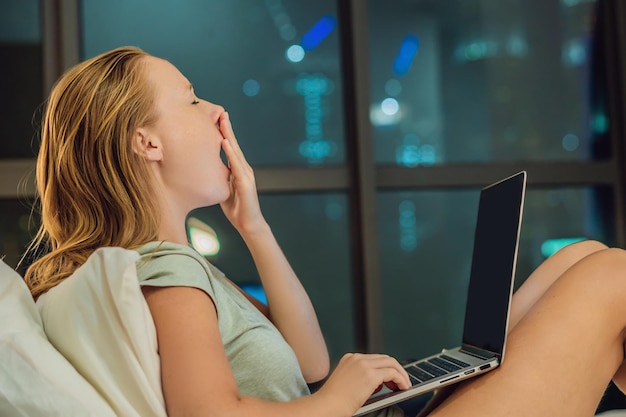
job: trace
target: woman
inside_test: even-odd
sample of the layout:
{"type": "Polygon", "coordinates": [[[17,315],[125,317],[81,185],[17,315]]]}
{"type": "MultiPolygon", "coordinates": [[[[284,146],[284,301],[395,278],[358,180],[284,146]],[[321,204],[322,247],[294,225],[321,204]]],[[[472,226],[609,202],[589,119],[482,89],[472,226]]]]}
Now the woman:
{"type": "MultiPolygon", "coordinates": [[[[351,416],[382,383],[397,389],[408,389],[409,377],[396,360],[384,354],[346,354],[317,393],[308,394],[307,383],[323,380],[329,371],[329,358],[312,305],[277,243],[260,210],[253,172],[239,147],[228,116],[222,107],[197,98],[190,83],[172,64],[135,48],[119,48],[81,63],[61,77],[48,99],[37,166],[37,183],[43,222],[35,243],[48,242],[51,251],[32,264],[25,275],[35,298],[64,280],[100,246],[119,246],[136,250],[142,255],[137,267],[139,278],[157,330],[163,391],[169,416],[351,416]],[[249,297],[188,246],[184,220],[191,209],[218,204],[244,239],[253,257],[267,295],[268,308],[249,297]],[[228,159],[228,167],[220,159],[221,148],[228,159]]],[[[461,385],[429,415],[437,416],[592,415],[609,380],[624,384],[624,330],[626,326],[626,270],[626,253],[594,242],[583,242],[560,251],[536,270],[514,297],[506,362],[493,372],[461,385]]],[[[399,409],[388,409],[380,415],[403,415],[399,409]]]]}

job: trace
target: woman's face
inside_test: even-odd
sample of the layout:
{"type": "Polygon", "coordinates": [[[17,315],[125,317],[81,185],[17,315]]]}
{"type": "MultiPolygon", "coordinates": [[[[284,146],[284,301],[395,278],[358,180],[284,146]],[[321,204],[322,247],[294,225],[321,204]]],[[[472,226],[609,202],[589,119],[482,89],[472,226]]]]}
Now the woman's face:
{"type": "Polygon", "coordinates": [[[155,93],[155,110],[157,117],[155,123],[143,129],[148,148],[154,157],[150,158],[154,170],[169,204],[177,204],[183,211],[221,203],[230,196],[230,188],[228,182],[230,171],[221,159],[220,154],[223,137],[219,128],[219,117],[225,111],[222,107],[200,99],[195,96],[191,83],[168,61],[149,56],[145,58],[145,68],[148,81],[155,93]]]}

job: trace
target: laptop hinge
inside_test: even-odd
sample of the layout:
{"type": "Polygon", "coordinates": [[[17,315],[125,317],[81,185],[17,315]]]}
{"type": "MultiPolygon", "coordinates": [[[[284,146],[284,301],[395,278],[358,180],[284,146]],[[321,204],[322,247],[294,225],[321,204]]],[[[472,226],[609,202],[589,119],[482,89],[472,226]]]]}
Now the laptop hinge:
{"type": "Polygon", "coordinates": [[[463,344],[460,350],[461,352],[477,357],[481,359],[487,359],[495,357],[499,358],[501,356],[494,352],[479,348],[471,345],[463,344]]]}

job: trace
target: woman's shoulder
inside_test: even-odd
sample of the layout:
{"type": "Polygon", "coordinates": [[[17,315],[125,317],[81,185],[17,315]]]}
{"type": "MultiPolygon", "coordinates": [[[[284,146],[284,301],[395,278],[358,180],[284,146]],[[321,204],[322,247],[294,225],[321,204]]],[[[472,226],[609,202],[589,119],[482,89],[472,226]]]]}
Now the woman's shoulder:
{"type": "Polygon", "coordinates": [[[199,287],[210,292],[210,280],[223,274],[212,265],[201,255],[190,246],[166,241],[160,241],[147,243],[135,249],[140,256],[137,262],[137,271],[139,280],[142,285],[171,286],[181,285],[199,287]]]}
{"type": "Polygon", "coordinates": [[[140,281],[171,275],[196,275],[200,274],[205,275],[205,271],[206,267],[204,258],[189,246],[184,245],[172,242],[161,241],[159,242],[149,242],[135,249],[140,255],[137,261],[137,269],[140,281]]]}
{"type": "Polygon", "coordinates": [[[138,265],[158,263],[160,268],[166,267],[169,263],[178,267],[182,265],[195,265],[207,268],[208,261],[194,249],[191,246],[173,242],[165,241],[153,241],[136,248],[135,251],[139,253],[140,257],[138,261],[138,265]]]}
{"type": "Polygon", "coordinates": [[[193,248],[188,245],[167,241],[151,241],[140,246],[134,249],[136,251],[143,257],[152,256],[158,257],[170,255],[183,255],[195,257],[200,256],[193,248]]]}

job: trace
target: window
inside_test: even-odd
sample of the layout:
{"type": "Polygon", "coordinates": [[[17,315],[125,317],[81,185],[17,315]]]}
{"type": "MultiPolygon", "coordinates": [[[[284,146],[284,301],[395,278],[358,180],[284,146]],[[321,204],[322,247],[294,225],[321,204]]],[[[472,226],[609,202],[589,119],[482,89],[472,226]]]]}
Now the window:
{"type": "Polygon", "coordinates": [[[517,286],[554,250],[579,239],[590,238],[613,244],[614,197],[611,188],[593,186],[595,171],[601,171],[586,162],[611,160],[608,142],[609,121],[605,101],[597,101],[604,86],[598,83],[596,72],[602,63],[597,46],[596,1],[526,1],[521,0],[413,1],[390,4],[382,0],[367,1],[370,89],[369,119],[379,182],[375,189],[380,263],[381,313],[383,348],[399,357],[429,355],[444,346],[457,346],[460,342],[470,267],[478,188],[522,169],[528,170],[530,190],[527,194],[517,270],[517,286]],[[558,163],[573,163],[587,187],[568,185],[572,178],[565,169],[559,174],[558,163]],[[407,331],[405,324],[408,317],[416,319],[415,332],[407,331]],[[533,181],[546,183],[541,189],[533,189],[533,181]],[[433,336],[427,340],[420,339],[416,334],[433,336]]]}
{"type": "MultiPolygon", "coordinates": [[[[10,62],[0,98],[4,146],[0,152],[0,236],[7,261],[13,262],[26,243],[28,204],[18,189],[18,171],[25,173],[34,168],[32,139],[38,123],[36,115],[51,73],[57,78],[62,71],[49,62],[68,65],[115,47],[132,44],[171,61],[191,80],[200,96],[225,106],[231,114],[237,136],[256,173],[262,208],[280,243],[312,297],[334,360],[350,350],[386,351],[403,358],[458,343],[479,188],[522,169],[528,170],[529,183],[519,256],[517,284],[556,247],[583,237],[624,246],[623,134],[620,130],[623,111],[623,40],[616,29],[625,19],[620,1],[568,0],[411,0],[388,2],[381,0],[262,0],[187,1],[175,6],[166,2],[73,0],[51,3],[29,0],[1,6],[0,51],[10,62]],[[414,340],[397,324],[414,316],[416,327],[433,335],[432,341],[414,340]],[[50,26],[39,33],[39,20],[50,26]]],[[[221,247],[210,259],[230,277],[245,287],[259,284],[251,257],[217,206],[192,212],[193,217],[211,227],[221,247]]]]}
{"type": "MultiPolygon", "coordinates": [[[[35,0],[26,0],[18,2],[3,2],[0,17],[0,61],[4,64],[0,81],[0,136],[2,143],[0,151],[0,256],[10,266],[15,268],[35,230],[30,221],[30,201],[25,195],[24,188],[20,185],[26,170],[21,160],[31,158],[36,154],[37,144],[35,132],[38,124],[38,109],[43,100],[42,43],[39,23],[40,19],[39,1],[35,0]]],[[[26,188],[32,194],[32,188],[26,188]]]]}
{"type": "Polygon", "coordinates": [[[236,132],[250,163],[257,167],[264,165],[294,165],[317,166],[324,164],[342,164],[344,160],[344,145],[336,4],[334,0],[299,2],[292,0],[273,0],[263,1],[241,0],[209,2],[189,1],[182,4],[144,0],[131,2],[84,0],[82,4],[83,57],[89,57],[116,47],[131,44],[174,63],[194,85],[196,93],[201,97],[224,106],[230,112],[236,132]]]}
{"type": "Polygon", "coordinates": [[[608,129],[607,115],[600,109],[591,109],[591,48],[595,1],[556,1],[530,2],[522,0],[423,1],[410,1],[391,5],[383,0],[369,0],[369,27],[371,90],[371,114],[377,162],[409,166],[464,162],[586,160],[594,159],[594,141],[608,129]]]}
{"type": "Polygon", "coordinates": [[[0,112],[5,122],[0,124],[0,135],[2,142],[0,149],[0,159],[17,158],[32,158],[36,153],[36,146],[32,145],[35,132],[33,120],[37,110],[43,99],[42,48],[39,21],[39,2],[35,0],[5,3],[0,14],[0,62],[12,64],[3,66],[3,75],[0,79],[0,112]]]}

